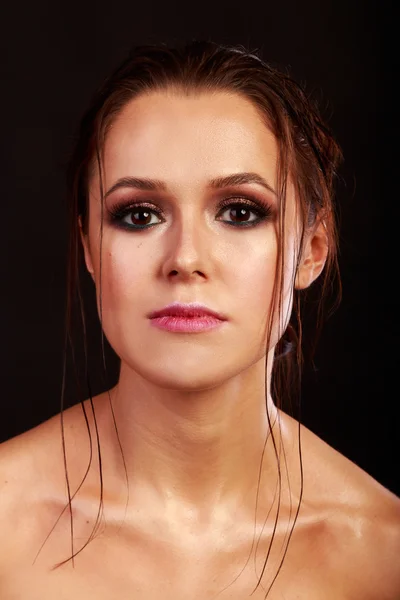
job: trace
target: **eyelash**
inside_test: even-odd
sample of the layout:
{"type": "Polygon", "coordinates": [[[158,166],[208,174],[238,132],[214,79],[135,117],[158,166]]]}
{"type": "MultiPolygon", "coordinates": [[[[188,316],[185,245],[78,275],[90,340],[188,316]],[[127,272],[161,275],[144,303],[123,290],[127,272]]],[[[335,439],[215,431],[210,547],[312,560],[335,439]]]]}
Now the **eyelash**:
{"type": "MultiPolygon", "coordinates": [[[[239,208],[245,207],[249,209],[257,215],[257,219],[250,222],[239,224],[233,223],[229,221],[223,221],[223,223],[236,228],[245,228],[254,227],[272,217],[272,208],[269,203],[258,200],[251,200],[243,197],[235,198],[225,199],[218,204],[218,214],[228,207],[239,208]],[[232,200],[240,200],[233,203],[232,200]]],[[[107,210],[111,223],[121,228],[129,230],[139,231],[151,228],[158,223],[141,226],[130,224],[123,222],[123,218],[135,211],[146,210],[161,217],[163,216],[163,211],[157,209],[146,203],[132,203],[128,204],[122,201],[107,210]]]]}

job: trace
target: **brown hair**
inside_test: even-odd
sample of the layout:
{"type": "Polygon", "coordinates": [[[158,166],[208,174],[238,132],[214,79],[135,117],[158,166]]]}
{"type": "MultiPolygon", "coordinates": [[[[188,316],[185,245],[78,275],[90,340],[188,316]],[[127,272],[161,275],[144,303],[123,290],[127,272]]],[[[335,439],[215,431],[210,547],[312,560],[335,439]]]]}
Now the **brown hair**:
{"type": "MultiPolygon", "coordinates": [[[[316,287],[320,299],[327,298],[331,284],[338,283],[336,299],[340,297],[340,280],[338,275],[335,215],[332,201],[334,180],[341,155],[340,150],[316,108],[300,86],[287,74],[265,63],[256,53],[239,46],[220,45],[210,41],[193,41],[180,47],[169,47],[164,44],[133,47],[127,58],[104,82],[94,95],[91,103],[81,121],[76,143],[69,164],[67,176],[69,207],[69,226],[68,285],[66,327],[66,340],[72,344],[72,311],[75,299],[79,302],[83,329],[85,330],[85,317],[79,284],[79,268],[83,261],[78,222],[78,216],[82,219],[83,231],[87,230],[89,216],[88,187],[91,176],[97,165],[100,175],[100,195],[103,203],[102,174],[102,152],[107,132],[113,120],[125,105],[139,95],[159,90],[173,90],[185,95],[203,92],[221,91],[238,94],[251,101],[276,137],[279,150],[278,170],[280,209],[281,217],[285,210],[286,186],[288,174],[292,175],[304,231],[319,219],[324,223],[329,249],[325,267],[316,287]]],[[[292,405],[300,397],[301,347],[301,305],[306,293],[295,290],[291,320],[278,344],[272,375],[272,395],[277,406],[292,405]]],[[[71,536],[72,556],[55,567],[60,566],[82,551],[94,534],[80,550],[74,553],[73,544],[72,509],[67,467],[65,463],[71,520],[71,536]]],[[[283,249],[284,232],[281,225],[277,272],[282,268],[285,259],[283,249]]],[[[282,290],[275,289],[273,311],[280,310],[282,290]]],[[[317,325],[319,329],[323,305],[321,299],[318,304],[317,325]]],[[[301,501],[301,493],[299,503],[287,544],[294,527],[301,501]]],[[[267,595],[283,563],[283,559],[268,589],[267,595]]],[[[280,483],[279,456],[274,442],[280,483]]],[[[92,401],[89,377],[87,381],[90,401],[92,401]]],[[[100,444],[97,438],[100,467],[101,472],[100,444]]],[[[102,504],[102,478],[100,472],[101,490],[100,507],[102,504]]],[[[301,465],[301,446],[299,447],[301,465]]]]}

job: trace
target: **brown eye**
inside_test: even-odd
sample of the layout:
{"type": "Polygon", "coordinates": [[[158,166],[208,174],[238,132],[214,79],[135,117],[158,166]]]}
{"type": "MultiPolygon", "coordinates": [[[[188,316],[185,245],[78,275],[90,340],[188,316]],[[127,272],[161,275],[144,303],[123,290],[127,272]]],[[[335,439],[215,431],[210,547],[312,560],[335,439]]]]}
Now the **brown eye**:
{"type": "Polygon", "coordinates": [[[140,226],[145,226],[150,224],[151,217],[152,213],[149,209],[141,208],[130,211],[126,216],[127,220],[128,220],[129,224],[140,226]]]}
{"type": "Polygon", "coordinates": [[[267,215],[266,211],[259,209],[252,204],[242,202],[226,204],[220,212],[221,215],[228,214],[227,219],[221,219],[226,223],[233,226],[236,224],[238,226],[251,226],[257,224],[264,219],[267,215]],[[256,217],[251,219],[251,212],[256,217]]]}
{"type": "Polygon", "coordinates": [[[253,212],[248,206],[240,205],[234,205],[234,206],[230,208],[226,211],[224,212],[229,212],[229,217],[234,221],[244,222],[248,222],[249,220],[250,213],[253,212]]]}
{"type": "MultiPolygon", "coordinates": [[[[112,223],[119,227],[127,230],[136,231],[144,230],[154,226],[163,221],[163,212],[145,205],[129,205],[121,204],[109,210],[110,219],[112,223]],[[152,215],[157,219],[151,222],[152,215]]],[[[218,217],[222,215],[227,215],[225,219],[217,219],[228,225],[238,228],[255,226],[271,217],[272,210],[269,205],[262,206],[249,201],[235,202],[225,200],[219,208],[218,217]]]]}
{"type": "Polygon", "coordinates": [[[161,215],[157,210],[144,206],[134,206],[124,206],[120,208],[117,207],[110,211],[110,216],[112,221],[124,229],[134,230],[147,229],[156,225],[162,220],[161,215]],[[152,217],[156,217],[156,220],[151,221],[152,217]]]}

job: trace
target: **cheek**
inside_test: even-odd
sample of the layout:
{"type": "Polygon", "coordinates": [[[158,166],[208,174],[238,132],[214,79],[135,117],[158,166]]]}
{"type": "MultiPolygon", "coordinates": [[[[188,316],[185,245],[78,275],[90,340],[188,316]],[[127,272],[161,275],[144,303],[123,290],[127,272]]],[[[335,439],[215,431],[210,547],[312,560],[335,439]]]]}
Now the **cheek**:
{"type": "Polygon", "coordinates": [[[276,273],[277,245],[276,239],[272,232],[263,231],[263,235],[242,246],[238,245],[232,249],[229,260],[224,267],[228,283],[226,293],[227,300],[235,312],[235,317],[240,324],[248,339],[250,346],[264,348],[267,330],[273,297],[276,273]]]}
{"type": "MultiPolygon", "coordinates": [[[[103,318],[109,310],[119,313],[127,303],[134,307],[135,300],[139,301],[145,280],[149,278],[151,257],[148,252],[140,250],[141,243],[135,243],[117,239],[113,241],[103,240],[103,245],[101,251],[101,293],[103,318]]],[[[98,305],[100,300],[100,246],[96,250],[97,257],[95,270],[97,299],[98,305]]]]}
{"type": "Polygon", "coordinates": [[[261,253],[249,251],[244,256],[236,257],[232,254],[229,263],[229,274],[231,279],[235,300],[246,299],[246,305],[256,310],[257,316],[259,316],[260,307],[267,309],[273,290],[275,276],[276,252],[268,251],[261,253]]]}
{"type": "Polygon", "coordinates": [[[248,252],[248,260],[241,261],[242,269],[237,271],[237,294],[241,293],[241,305],[246,309],[247,321],[254,339],[262,338],[261,347],[265,347],[269,327],[272,327],[271,332],[270,347],[275,346],[284,332],[289,321],[292,307],[295,269],[297,252],[294,237],[286,236],[283,252],[283,276],[279,273],[278,258],[278,239],[268,240],[263,251],[255,252],[248,252]]]}
{"type": "MultiPolygon", "coordinates": [[[[271,232],[264,233],[249,240],[231,240],[225,244],[220,240],[214,250],[207,251],[204,256],[199,255],[198,259],[200,267],[212,285],[211,295],[224,283],[230,286],[223,300],[229,301],[229,291],[234,291],[234,299],[249,298],[256,303],[267,301],[274,282],[277,251],[275,235],[271,232]]],[[[155,244],[146,240],[137,242],[128,236],[120,234],[116,236],[104,236],[101,255],[102,271],[103,298],[108,297],[109,301],[138,294],[141,284],[155,285],[162,283],[160,278],[163,266],[163,254],[154,249],[155,244]]],[[[96,247],[94,260],[96,283],[100,281],[100,247],[96,247]]]]}
{"type": "MultiPolygon", "coordinates": [[[[198,263],[209,281],[201,290],[203,301],[216,306],[229,314],[236,325],[234,331],[241,336],[245,336],[252,348],[263,348],[273,296],[277,255],[277,243],[274,231],[266,228],[259,232],[237,234],[234,241],[219,242],[215,248],[198,255],[198,263]]],[[[96,247],[95,269],[98,310],[100,314],[100,292],[104,331],[115,341],[137,325],[137,317],[142,317],[152,308],[158,307],[162,301],[170,299],[173,294],[173,280],[167,281],[163,266],[164,255],[161,249],[157,250],[153,241],[136,239],[120,233],[116,235],[104,236],[102,248],[102,285],[100,290],[100,247],[96,247]]],[[[197,284],[195,292],[199,291],[197,284]]]]}

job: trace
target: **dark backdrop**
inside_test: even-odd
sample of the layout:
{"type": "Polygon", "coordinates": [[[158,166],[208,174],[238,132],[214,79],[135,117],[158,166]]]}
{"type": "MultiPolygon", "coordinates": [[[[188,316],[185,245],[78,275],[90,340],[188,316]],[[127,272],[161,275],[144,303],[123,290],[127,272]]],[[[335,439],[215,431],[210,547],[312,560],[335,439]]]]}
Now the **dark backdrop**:
{"type": "MultiPolygon", "coordinates": [[[[394,460],[396,432],[395,408],[396,386],[393,330],[391,326],[394,260],[387,247],[388,193],[383,191],[382,180],[387,180],[387,150],[391,129],[385,128],[388,56],[383,54],[381,16],[376,3],[363,0],[244,2],[233,8],[233,3],[151,3],[114,2],[101,8],[95,2],[28,2],[7,4],[7,13],[2,15],[1,56],[1,212],[2,347],[0,439],[4,440],[32,427],[59,412],[62,373],[66,251],[66,215],[64,166],[81,111],[85,109],[93,90],[126,53],[131,44],[159,41],[175,42],[204,37],[227,43],[240,43],[262,50],[264,59],[291,69],[292,74],[317,96],[343,150],[345,159],[337,194],[341,215],[340,238],[340,262],[344,292],[342,306],[325,326],[315,361],[317,371],[306,370],[303,388],[303,414],[305,423],[317,434],[399,495],[400,483],[394,460]]],[[[99,363],[97,317],[93,312],[89,328],[94,366],[99,363]]],[[[92,374],[94,394],[102,390],[104,385],[95,366],[92,374]]],[[[67,404],[78,401],[69,375],[67,404]]],[[[91,297],[92,287],[86,282],[86,295],[91,297]]]]}

